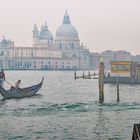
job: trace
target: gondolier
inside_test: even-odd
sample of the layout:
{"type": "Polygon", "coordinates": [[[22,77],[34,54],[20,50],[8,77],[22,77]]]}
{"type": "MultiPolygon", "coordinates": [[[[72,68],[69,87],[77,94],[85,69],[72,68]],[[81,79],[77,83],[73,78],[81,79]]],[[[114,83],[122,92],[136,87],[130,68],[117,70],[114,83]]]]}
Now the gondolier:
{"type": "Polygon", "coordinates": [[[5,78],[5,75],[4,70],[3,68],[0,73],[0,86],[4,87],[3,86],[5,78]]]}

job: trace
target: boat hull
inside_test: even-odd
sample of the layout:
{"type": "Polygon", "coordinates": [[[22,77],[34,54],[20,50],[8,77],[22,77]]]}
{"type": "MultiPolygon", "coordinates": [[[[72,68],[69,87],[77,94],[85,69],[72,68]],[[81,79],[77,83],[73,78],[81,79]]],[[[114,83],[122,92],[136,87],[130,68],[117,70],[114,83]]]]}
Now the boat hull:
{"type": "Polygon", "coordinates": [[[0,92],[3,97],[7,99],[14,98],[19,98],[28,97],[32,96],[37,93],[37,92],[42,86],[42,85],[44,78],[43,78],[41,82],[39,84],[32,86],[20,89],[15,88],[13,87],[9,90],[5,90],[4,88],[0,87],[0,92]]]}

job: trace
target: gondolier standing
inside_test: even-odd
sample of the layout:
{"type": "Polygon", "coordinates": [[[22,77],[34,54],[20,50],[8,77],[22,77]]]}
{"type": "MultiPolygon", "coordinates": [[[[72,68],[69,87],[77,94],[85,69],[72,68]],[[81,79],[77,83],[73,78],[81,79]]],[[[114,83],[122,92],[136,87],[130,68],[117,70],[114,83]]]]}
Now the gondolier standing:
{"type": "Polygon", "coordinates": [[[0,86],[4,87],[3,86],[5,78],[5,75],[4,70],[3,68],[0,73],[0,86]]]}

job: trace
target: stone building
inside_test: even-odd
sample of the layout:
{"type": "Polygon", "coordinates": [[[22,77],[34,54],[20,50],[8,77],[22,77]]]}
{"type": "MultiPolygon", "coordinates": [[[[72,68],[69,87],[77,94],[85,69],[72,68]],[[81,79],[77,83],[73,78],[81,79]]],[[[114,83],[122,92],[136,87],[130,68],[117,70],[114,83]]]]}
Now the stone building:
{"type": "Polygon", "coordinates": [[[45,24],[41,26],[41,30],[39,32],[37,25],[35,24],[33,28],[33,46],[31,47],[18,47],[13,45],[15,44],[11,41],[8,41],[5,39],[2,40],[0,50],[0,68],[9,69],[43,69],[47,70],[52,69],[66,70],[77,69],[89,69],[90,65],[89,56],[90,53],[88,49],[87,49],[81,44],[80,46],[80,41],[79,37],[78,32],[75,27],[71,24],[70,18],[67,12],[67,10],[64,16],[62,24],[59,26],[56,32],[55,39],[54,38],[46,23],[45,24]]]}

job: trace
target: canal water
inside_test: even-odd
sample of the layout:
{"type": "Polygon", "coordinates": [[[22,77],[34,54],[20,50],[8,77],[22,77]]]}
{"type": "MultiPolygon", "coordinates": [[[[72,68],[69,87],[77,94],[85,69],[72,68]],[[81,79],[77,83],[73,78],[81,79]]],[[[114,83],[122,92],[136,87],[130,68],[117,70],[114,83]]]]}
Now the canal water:
{"type": "MultiPolygon", "coordinates": [[[[105,84],[105,101],[102,105],[98,103],[98,80],[92,79],[80,79],[74,80],[73,71],[6,71],[6,80],[13,84],[19,79],[22,79],[21,87],[24,87],[35,84],[40,82],[43,76],[45,77],[44,82],[42,88],[38,91],[38,95],[32,97],[20,99],[12,99],[8,100],[0,101],[0,140],[67,140],[108,140],[109,138],[115,140],[131,140],[133,127],[133,123],[139,123],[140,119],[140,85],[120,85],[120,103],[116,103],[116,86],[112,84],[105,84]]],[[[5,82],[5,88],[10,88],[10,86],[5,82]]],[[[1,95],[0,99],[2,99],[1,95]]]]}

